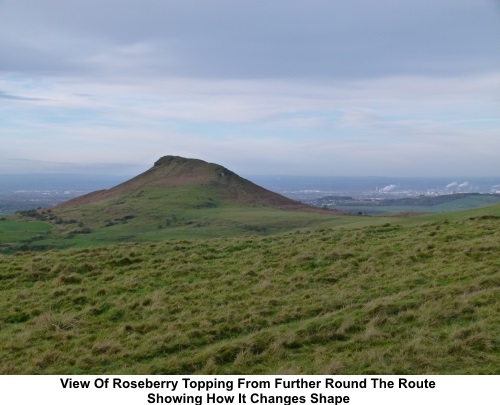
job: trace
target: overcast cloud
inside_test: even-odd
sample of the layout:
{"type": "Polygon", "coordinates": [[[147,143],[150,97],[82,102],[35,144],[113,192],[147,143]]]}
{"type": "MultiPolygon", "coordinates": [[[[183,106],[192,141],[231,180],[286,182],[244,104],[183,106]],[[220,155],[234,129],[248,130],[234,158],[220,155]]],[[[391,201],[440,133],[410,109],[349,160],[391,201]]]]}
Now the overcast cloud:
{"type": "Polygon", "coordinates": [[[55,0],[0,0],[0,172],[14,172],[62,170],[79,171],[93,165],[121,172],[149,166],[161,155],[176,154],[219,162],[238,172],[257,174],[394,175],[500,175],[500,11],[497,0],[422,0],[415,2],[396,0],[284,0],[243,2],[231,0],[182,1],[152,0],[59,1],[55,0]]]}

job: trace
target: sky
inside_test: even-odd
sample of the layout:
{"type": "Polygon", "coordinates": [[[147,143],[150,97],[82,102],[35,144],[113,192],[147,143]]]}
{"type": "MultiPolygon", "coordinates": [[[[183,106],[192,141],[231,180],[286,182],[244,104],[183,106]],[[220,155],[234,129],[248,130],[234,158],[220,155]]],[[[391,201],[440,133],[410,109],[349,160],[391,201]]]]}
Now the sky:
{"type": "Polygon", "coordinates": [[[500,0],[244,0],[0,0],[0,173],[84,173],[135,174],[148,168],[162,155],[179,155],[219,163],[240,174],[354,176],[500,176],[500,0]]]}

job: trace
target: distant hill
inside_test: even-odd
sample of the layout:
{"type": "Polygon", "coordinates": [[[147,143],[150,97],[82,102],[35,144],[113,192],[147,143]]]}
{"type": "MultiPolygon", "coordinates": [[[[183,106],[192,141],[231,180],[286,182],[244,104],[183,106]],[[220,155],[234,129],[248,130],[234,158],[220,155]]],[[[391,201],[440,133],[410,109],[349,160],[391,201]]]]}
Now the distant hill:
{"type": "Polygon", "coordinates": [[[164,190],[167,198],[169,189],[188,186],[203,187],[212,195],[205,201],[196,205],[214,206],[216,202],[227,201],[236,202],[242,204],[253,204],[288,209],[295,209],[310,210],[310,207],[263,188],[239,176],[233,172],[220,165],[197,159],[193,159],[176,156],[164,156],[155,162],[153,167],[139,175],[108,190],[96,191],[60,204],[58,209],[73,206],[90,204],[118,198],[125,199],[135,197],[139,193],[145,193],[153,191],[164,190]]]}
{"type": "Polygon", "coordinates": [[[49,223],[55,227],[52,235],[65,237],[64,245],[78,245],[83,240],[90,244],[137,240],[150,240],[178,238],[231,236],[245,234],[266,234],[306,227],[323,221],[333,213],[303,204],[261,187],[218,164],[176,156],[164,156],[155,162],[151,168],[143,173],[110,189],[92,192],[49,208],[36,211],[32,210],[23,214],[49,223]]]}

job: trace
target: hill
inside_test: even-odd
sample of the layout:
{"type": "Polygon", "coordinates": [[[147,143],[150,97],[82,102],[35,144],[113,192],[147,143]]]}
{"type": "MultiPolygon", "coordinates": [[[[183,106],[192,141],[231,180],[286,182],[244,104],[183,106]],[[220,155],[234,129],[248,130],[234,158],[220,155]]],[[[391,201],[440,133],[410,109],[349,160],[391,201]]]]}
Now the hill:
{"type": "Polygon", "coordinates": [[[2,292],[0,303],[0,374],[183,374],[200,373],[253,374],[500,374],[499,275],[499,205],[466,212],[433,215],[427,218],[385,218],[386,223],[350,229],[330,226],[325,221],[323,228],[278,235],[116,244],[112,246],[0,255],[0,276],[2,292]]]}
{"type": "Polygon", "coordinates": [[[43,221],[52,227],[51,233],[33,237],[24,243],[24,248],[43,248],[93,245],[129,241],[238,236],[245,234],[267,234],[307,227],[322,223],[329,217],[336,217],[338,213],[311,207],[265,189],[239,176],[221,165],[175,156],[164,156],[154,163],[153,167],[141,174],[112,188],[93,192],[47,209],[22,212],[24,216],[43,221]]]}
{"type": "Polygon", "coordinates": [[[307,206],[265,189],[239,176],[233,172],[220,165],[196,159],[192,159],[175,156],[164,156],[155,162],[153,167],[132,179],[107,190],[97,191],[61,204],[57,210],[72,206],[91,204],[103,201],[113,202],[118,199],[121,204],[126,203],[123,199],[138,197],[148,197],[145,193],[155,191],[159,189],[165,191],[164,196],[169,204],[176,203],[173,199],[169,198],[169,191],[175,192],[175,188],[184,188],[195,187],[195,191],[205,191],[192,201],[183,200],[182,203],[187,203],[196,207],[214,207],[224,202],[229,202],[250,205],[268,206],[285,209],[295,209],[310,210],[307,206]]]}
{"type": "Polygon", "coordinates": [[[206,164],[187,161],[187,172],[180,165],[158,164],[144,174],[114,188],[94,194],[47,211],[32,213],[45,221],[0,217],[0,247],[14,242],[46,251],[0,254],[0,276],[2,295],[0,302],[0,374],[188,374],[195,373],[254,374],[496,374],[500,372],[499,282],[500,205],[408,218],[327,215],[283,207],[288,204],[272,204],[264,191],[249,193],[252,185],[226,174],[220,184],[213,173],[195,169],[206,164]],[[76,217],[95,227],[86,233],[76,217]],[[48,247],[81,246],[77,249],[47,250],[48,247]],[[184,181],[173,185],[171,181],[183,173],[184,181]],[[176,172],[170,179],[166,168],[176,172]]]}

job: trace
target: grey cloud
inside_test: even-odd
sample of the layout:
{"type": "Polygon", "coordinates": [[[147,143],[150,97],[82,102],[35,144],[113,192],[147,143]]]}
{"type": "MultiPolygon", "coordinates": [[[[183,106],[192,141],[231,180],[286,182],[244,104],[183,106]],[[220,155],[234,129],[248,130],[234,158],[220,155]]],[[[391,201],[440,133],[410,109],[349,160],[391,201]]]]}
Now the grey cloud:
{"type": "MultiPolygon", "coordinates": [[[[53,38],[34,34],[32,36],[21,33],[17,35],[0,35],[0,48],[2,55],[0,61],[0,72],[19,74],[28,74],[48,76],[80,75],[83,73],[89,73],[88,70],[81,60],[82,56],[96,48],[94,46],[82,49],[75,43],[62,38],[55,42],[53,38]]],[[[1,13],[0,14],[0,25],[3,24],[1,13]]]]}
{"type": "Polygon", "coordinates": [[[0,99],[16,100],[21,101],[42,101],[45,99],[40,98],[26,97],[13,95],[2,91],[0,91],[0,99]]]}
{"type": "Polygon", "coordinates": [[[432,7],[424,3],[421,7],[396,5],[391,2],[359,2],[320,2],[322,7],[315,7],[316,2],[309,3],[308,8],[273,9],[274,14],[266,21],[265,15],[246,22],[238,20],[233,31],[227,22],[211,32],[207,37],[184,41],[182,45],[185,49],[184,57],[189,61],[185,67],[189,73],[196,74],[261,76],[332,77],[358,77],[406,74],[456,74],[470,71],[496,69],[500,60],[496,44],[490,39],[500,34],[497,15],[487,18],[472,7],[455,7],[446,2],[448,7],[432,7]]]}
{"type": "MultiPolygon", "coordinates": [[[[98,54],[115,52],[119,48],[139,44],[147,44],[153,51],[143,55],[142,63],[135,63],[126,74],[166,74],[183,76],[241,78],[291,77],[310,79],[422,74],[458,74],[496,70],[500,64],[500,52],[497,40],[500,35],[500,14],[492,2],[485,0],[470,1],[460,0],[423,0],[418,2],[351,0],[329,1],[325,0],[297,1],[289,0],[238,2],[231,0],[215,0],[206,2],[109,0],[102,2],[45,0],[42,8],[39,1],[31,0],[16,1],[10,0],[0,11],[0,24],[13,36],[24,38],[22,53],[12,46],[4,56],[13,68],[30,70],[78,72],[82,74],[99,74],[107,71],[105,64],[91,63],[98,54]],[[54,46],[39,48],[38,43],[52,40],[54,46]],[[43,38],[49,30],[51,37],[43,38]]],[[[117,74],[123,67],[111,66],[117,74]]]]}

